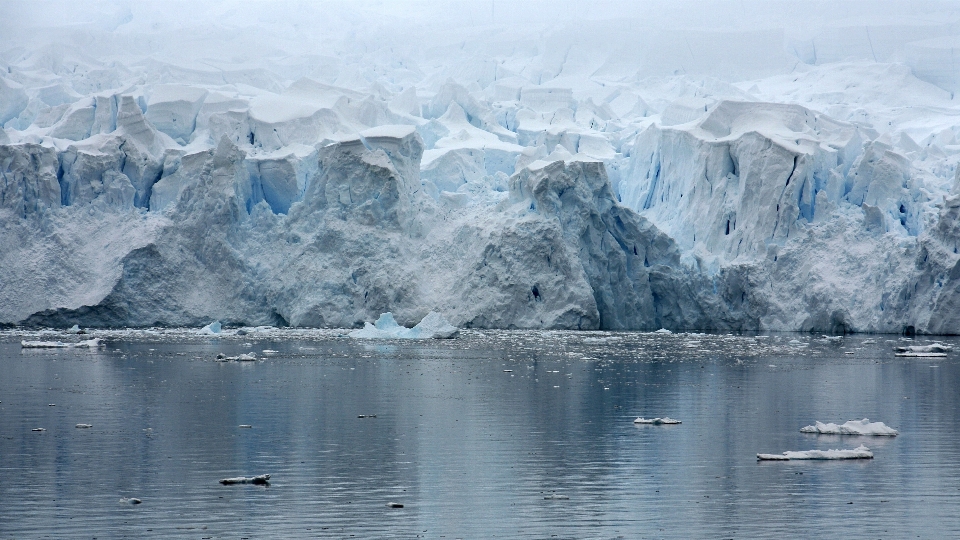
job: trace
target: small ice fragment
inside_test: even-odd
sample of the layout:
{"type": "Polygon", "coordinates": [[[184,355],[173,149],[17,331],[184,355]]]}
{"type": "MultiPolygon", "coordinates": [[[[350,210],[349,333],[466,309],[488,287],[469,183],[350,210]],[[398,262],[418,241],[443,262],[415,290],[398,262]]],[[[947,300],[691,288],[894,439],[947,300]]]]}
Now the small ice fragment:
{"type": "Polygon", "coordinates": [[[503,372],[507,373],[511,373],[514,371],[511,369],[504,369],[503,372]]]}
{"type": "Polygon", "coordinates": [[[94,427],[90,424],[78,423],[80,424],[76,424],[75,428],[90,428],[94,427]]]}
{"type": "Polygon", "coordinates": [[[53,407],[57,405],[52,403],[47,405],[50,407],[53,407]]]}
{"type": "Polygon", "coordinates": [[[639,417],[634,420],[634,424],[650,424],[654,425],[675,424],[679,424],[683,423],[680,420],[672,419],[668,417],[647,419],[639,417]]]}
{"type": "Polygon", "coordinates": [[[789,341],[788,344],[801,344],[801,341],[800,341],[796,339],[793,339],[789,341]]]}
{"type": "Polygon", "coordinates": [[[214,335],[218,335],[221,333],[222,327],[221,323],[218,321],[214,321],[206,326],[199,330],[198,333],[203,334],[214,335]]]}
{"type": "Polygon", "coordinates": [[[569,496],[565,495],[547,495],[543,497],[546,500],[569,500],[569,496]]]}
{"type": "Polygon", "coordinates": [[[885,425],[883,422],[871,422],[865,418],[862,420],[851,420],[841,425],[833,423],[822,423],[818,421],[813,425],[804,427],[799,430],[803,433],[809,433],[839,435],[891,436],[898,436],[898,431],[885,425]]]}
{"type": "Polygon", "coordinates": [[[245,484],[268,485],[269,483],[270,474],[264,474],[251,477],[238,477],[221,479],[219,482],[224,485],[245,484]]]}
{"type": "Polygon", "coordinates": [[[251,352],[249,353],[245,353],[233,358],[234,359],[240,361],[255,361],[256,357],[255,353],[251,352]]]}
{"type": "Polygon", "coordinates": [[[121,498],[119,502],[123,504],[127,504],[136,505],[143,503],[140,499],[136,498],[121,498]]]}
{"type": "Polygon", "coordinates": [[[404,504],[400,503],[390,502],[385,505],[390,508],[404,508],[404,504]]]}
{"type": "Polygon", "coordinates": [[[262,351],[262,354],[267,355],[279,354],[279,351],[268,349],[266,349],[262,351]]]}
{"type": "Polygon", "coordinates": [[[241,428],[245,428],[250,429],[253,427],[252,425],[242,424],[237,427],[241,428]]]}
{"type": "Polygon", "coordinates": [[[224,353],[218,353],[216,357],[216,361],[219,362],[224,362],[229,361],[227,357],[224,353]]]}
{"type": "Polygon", "coordinates": [[[672,334],[673,332],[667,329],[663,328],[662,328],[658,330],[653,333],[660,334],[672,334]]]}
{"type": "Polygon", "coordinates": [[[873,459],[873,454],[865,445],[860,445],[858,448],[851,450],[846,449],[842,450],[820,450],[798,451],[788,451],[781,454],[757,454],[757,460],[777,460],[781,461],[790,460],[830,460],[853,459],[873,459]]]}
{"type": "Polygon", "coordinates": [[[42,432],[47,430],[44,428],[34,428],[30,431],[37,432],[42,432]]]}

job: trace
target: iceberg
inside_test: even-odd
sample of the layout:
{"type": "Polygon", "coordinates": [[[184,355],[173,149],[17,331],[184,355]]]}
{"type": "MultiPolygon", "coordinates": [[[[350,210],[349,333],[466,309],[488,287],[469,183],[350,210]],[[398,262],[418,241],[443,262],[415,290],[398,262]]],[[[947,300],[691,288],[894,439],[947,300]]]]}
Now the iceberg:
{"type": "Polygon", "coordinates": [[[833,450],[786,451],[781,454],[767,454],[757,453],[757,460],[783,461],[792,460],[833,460],[856,459],[873,459],[874,455],[866,446],[861,445],[855,449],[833,450]]]}
{"type": "Polygon", "coordinates": [[[201,334],[214,335],[219,335],[221,332],[222,326],[219,321],[215,321],[205,326],[197,332],[201,334]]]}
{"type": "Polygon", "coordinates": [[[851,420],[839,425],[834,423],[822,423],[818,421],[814,425],[802,427],[799,432],[806,433],[841,435],[887,436],[898,436],[898,431],[885,425],[883,422],[871,422],[865,418],[862,420],[851,420]]]}
{"type": "Polygon", "coordinates": [[[364,328],[349,332],[349,337],[359,339],[446,339],[456,337],[459,332],[457,328],[449,324],[439,313],[431,311],[416,325],[412,328],[407,328],[398,324],[390,312],[383,313],[374,324],[366,323],[364,328]]]}

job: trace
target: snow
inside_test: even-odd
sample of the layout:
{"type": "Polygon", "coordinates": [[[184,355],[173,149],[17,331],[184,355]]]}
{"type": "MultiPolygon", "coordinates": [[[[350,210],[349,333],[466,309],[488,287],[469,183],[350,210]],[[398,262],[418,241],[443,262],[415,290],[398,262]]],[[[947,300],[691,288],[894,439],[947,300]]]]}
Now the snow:
{"type": "Polygon", "coordinates": [[[813,426],[805,426],[799,430],[803,433],[809,433],[839,435],[891,436],[898,436],[898,431],[887,426],[882,422],[870,422],[865,418],[862,420],[851,420],[839,425],[834,423],[822,423],[818,421],[813,426]]]}
{"type": "MultiPolygon", "coordinates": [[[[0,21],[0,268],[0,324],[122,326],[230,324],[353,328],[388,311],[407,327],[437,310],[457,327],[752,331],[959,333],[960,211],[960,100],[956,61],[960,8],[953,2],[804,5],[745,0],[735,8],[717,2],[603,2],[585,11],[574,3],[407,3],[383,5],[343,2],[297,5],[211,0],[184,18],[154,4],[83,1],[63,4],[55,20],[42,8],[22,2],[0,21]]],[[[907,349],[900,356],[946,354],[907,349]]]]}
{"type": "Polygon", "coordinates": [[[447,322],[440,313],[431,311],[416,325],[412,328],[407,328],[399,325],[390,312],[381,314],[374,324],[365,323],[364,328],[350,332],[348,337],[360,339],[443,339],[455,337],[459,330],[447,322]]]}
{"type": "Polygon", "coordinates": [[[775,461],[798,460],[833,460],[856,459],[872,459],[874,456],[870,449],[863,445],[861,445],[855,449],[831,450],[786,451],[781,454],[767,454],[757,453],[757,460],[771,460],[775,461]]]}

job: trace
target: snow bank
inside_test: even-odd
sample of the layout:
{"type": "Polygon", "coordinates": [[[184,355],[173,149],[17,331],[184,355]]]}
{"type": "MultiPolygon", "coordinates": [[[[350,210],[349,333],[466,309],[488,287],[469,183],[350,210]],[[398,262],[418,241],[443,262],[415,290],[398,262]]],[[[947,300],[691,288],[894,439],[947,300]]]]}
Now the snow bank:
{"type": "Polygon", "coordinates": [[[798,451],[788,451],[781,454],[757,454],[757,460],[772,460],[776,461],[797,460],[832,460],[855,459],[872,459],[875,455],[866,447],[862,444],[858,448],[850,450],[820,450],[798,451]]]}
{"type": "Polygon", "coordinates": [[[456,337],[459,331],[456,327],[451,325],[438,313],[432,311],[411,329],[398,325],[391,312],[383,313],[374,324],[366,323],[363,329],[356,330],[349,333],[349,337],[360,339],[444,339],[456,337]]]}
{"type": "Polygon", "coordinates": [[[887,426],[882,422],[870,422],[866,418],[862,420],[852,420],[840,425],[832,423],[822,423],[818,421],[814,425],[801,428],[800,431],[804,433],[810,433],[840,435],[894,436],[898,436],[898,431],[887,426]]]}

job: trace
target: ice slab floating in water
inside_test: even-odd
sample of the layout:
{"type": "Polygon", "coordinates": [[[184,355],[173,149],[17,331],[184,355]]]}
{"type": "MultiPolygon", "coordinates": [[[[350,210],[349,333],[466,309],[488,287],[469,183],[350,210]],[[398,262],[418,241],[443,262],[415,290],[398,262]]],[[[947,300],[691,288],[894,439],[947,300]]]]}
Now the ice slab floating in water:
{"type": "Polygon", "coordinates": [[[349,337],[365,339],[439,339],[454,338],[460,330],[453,326],[439,313],[431,311],[414,328],[407,328],[399,325],[390,312],[383,313],[374,324],[366,323],[363,329],[356,330],[349,333],[349,337]]]}
{"type": "Polygon", "coordinates": [[[951,346],[938,343],[932,343],[934,344],[924,345],[901,346],[893,347],[897,357],[945,357],[947,352],[953,351],[951,346]]]}
{"type": "Polygon", "coordinates": [[[100,339],[95,338],[89,340],[81,341],[76,343],[72,343],[56,341],[21,341],[21,348],[95,348],[100,346],[100,339]]]}
{"type": "Polygon", "coordinates": [[[818,421],[813,425],[801,428],[800,431],[804,433],[831,434],[838,435],[858,435],[881,436],[898,436],[898,431],[885,425],[883,422],[871,422],[865,418],[862,420],[852,420],[840,425],[833,423],[822,423],[818,421]]]}
{"type": "Polygon", "coordinates": [[[842,450],[819,450],[797,451],[788,451],[781,454],[757,454],[757,460],[773,460],[777,461],[796,460],[830,460],[853,459],[871,459],[874,457],[872,452],[864,445],[860,445],[858,448],[851,450],[846,449],[842,450]]]}
{"type": "Polygon", "coordinates": [[[674,424],[679,424],[683,423],[680,420],[672,419],[668,417],[647,419],[639,417],[634,420],[634,424],[651,424],[655,425],[674,424]]]}

